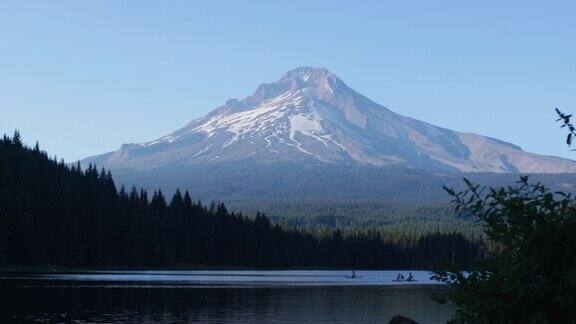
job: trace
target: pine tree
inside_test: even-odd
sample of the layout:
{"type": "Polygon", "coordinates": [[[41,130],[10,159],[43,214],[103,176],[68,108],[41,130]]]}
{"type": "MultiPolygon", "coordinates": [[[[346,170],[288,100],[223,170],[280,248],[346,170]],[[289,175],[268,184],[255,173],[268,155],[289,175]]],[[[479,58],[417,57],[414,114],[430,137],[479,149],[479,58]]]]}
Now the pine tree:
{"type": "Polygon", "coordinates": [[[12,139],[13,144],[18,148],[21,148],[23,145],[21,136],[19,131],[17,130],[15,130],[12,139]]]}

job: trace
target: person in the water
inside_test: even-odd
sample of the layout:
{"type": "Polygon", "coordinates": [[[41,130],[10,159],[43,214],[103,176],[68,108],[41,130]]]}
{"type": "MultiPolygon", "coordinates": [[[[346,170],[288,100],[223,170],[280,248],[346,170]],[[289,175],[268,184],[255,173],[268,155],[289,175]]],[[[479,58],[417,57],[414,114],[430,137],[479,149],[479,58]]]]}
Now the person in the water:
{"type": "Polygon", "coordinates": [[[412,274],[410,272],[407,280],[407,281],[411,282],[414,281],[415,281],[415,280],[412,274]]]}
{"type": "Polygon", "coordinates": [[[355,278],[356,277],[355,270],[352,270],[352,273],[351,278],[355,278]]]}
{"type": "Polygon", "coordinates": [[[403,281],[404,279],[403,275],[399,273],[396,278],[396,281],[403,281]]]}

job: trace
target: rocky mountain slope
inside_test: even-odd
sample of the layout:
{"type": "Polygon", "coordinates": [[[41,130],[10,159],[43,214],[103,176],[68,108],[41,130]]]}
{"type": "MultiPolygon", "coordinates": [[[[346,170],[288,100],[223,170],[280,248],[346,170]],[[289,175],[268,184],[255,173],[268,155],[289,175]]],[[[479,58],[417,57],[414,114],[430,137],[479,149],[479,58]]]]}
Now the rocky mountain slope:
{"type": "Polygon", "coordinates": [[[434,171],[490,172],[503,173],[576,173],[576,162],[561,158],[539,155],[523,151],[520,147],[495,139],[474,134],[457,132],[439,127],[408,117],[397,114],[353,90],[335,75],[323,68],[301,67],[288,72],[278,81],[260,85],[253,95],[240,101],[232,99],[202,118],[193,121],[181,129],[153,141],[139,144],[125,144],[118,151],[85,159],[84,164],[93,163],[112,169],[130,169],[136,171],[150,171],[158,168],[214,165],[249,161],[266,165],[277,163],[321,163],[329,167],[334,164],[347,165],[391,166],[434,171]]]}

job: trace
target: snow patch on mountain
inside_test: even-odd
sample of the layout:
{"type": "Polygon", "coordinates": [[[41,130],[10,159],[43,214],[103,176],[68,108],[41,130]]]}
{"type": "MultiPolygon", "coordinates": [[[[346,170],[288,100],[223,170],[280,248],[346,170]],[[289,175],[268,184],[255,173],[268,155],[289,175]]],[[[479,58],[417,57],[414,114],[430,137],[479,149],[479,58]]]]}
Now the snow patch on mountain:
{"type": "Polygon", "coordinates": [[[439,127],[411,118],[399,115],[354,91],[335,75],[323,68],[301,67],[288,72],[278,81],[260,85],[253,95],[241,100],[231,99],[207,115],[191,122],[180,130],[147,143],[123,145],[119,150],[105,156],[90,158],[84,162],[96,161],[110,168],[126,168],[146,170],[173,165],[185,165],[223,163],[232,163],[248,159],[259,163],[296,162],[356,163],[380,166],[395,165],[418,169],[473,172],[524,172],[551,173],[576,172],[576,162],[570,160],[529,153],[514,145],[480,135],[457,132],[439,127]]]}
{"type": "Polygon", "coordinates": [[[292,133],[297,132],[309,133],[318,132],[322,131],[322,127],[319,120],[315,119],[314,115],[303,115],[302,114],[298,115],[288,116],[290,123],[290,128],[292,133]]]}

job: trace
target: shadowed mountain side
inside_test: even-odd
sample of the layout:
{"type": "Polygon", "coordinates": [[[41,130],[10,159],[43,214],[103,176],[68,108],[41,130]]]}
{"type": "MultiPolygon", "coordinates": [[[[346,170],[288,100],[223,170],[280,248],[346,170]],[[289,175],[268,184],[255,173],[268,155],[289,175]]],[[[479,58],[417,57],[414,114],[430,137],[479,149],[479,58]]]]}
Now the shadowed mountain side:
{"type": "MultiPolygon", "coordinates": [[[[114,176],[118,183],[123,183],[128,187],[134,185],[150,188],[161,188],[169,194],[178,187],[188,189],[192,195],[205,201],[220,200],[236,208],[249,211],[262,210],[272,215],[295,216],[311,216],[320,217],[337,215],[350,218],[361,218],[370,215],[383,218],[390,213],[390,206],[414,207],[446,205],[451,197],[441,188],[445,185],[460,188],[462,184],[461,178],[465,176],[478,183],[497,186],[512,184],[519,180],[518,174],[473,173],[465,175],[457,172],[449,173],[435,173],[424,171],[355,165],[343,166],[338,164],[326,169],[323,164],[285,164],[261,165],[250,163],[236,163],[225,165],[159,168],[152,170],[135,172],[127,169],[114,171],[114,176]],[[335,208],[319,208],[331,205],[335,208]],[[337,206],[343,207],[336,212],[337,206]]],[[[576,174],[535,174],[530,177],[534,181],[540,181],[554,189],[574,192],[576,188],[576,174]]]]}
{"type": "Polygon", "coordinates": [[[520,147],[495,139],[474,134],[457,132],[397,114],[387,108],[376,103],[350,88],[335,75],[323,68],[301,67],[288,72],[279,81],[260,85],[253,95],[241,100],[232,99],[205,116],[191,122],[181,129],[153,141],[139,144],[123,144],[119,150],[103,155],[85,159],[82,164],[94,163],[115,170],[123,168],[144,171],[167,167],[213,165],[245,162],[266,164],[283,163],[310,164],[325,163],[325,168],[332,168],[336,165],[351,165],[388,166],[435,171],[492,172],[501,173],[576,173],[576,161],[524,152],[520,147]]]}

